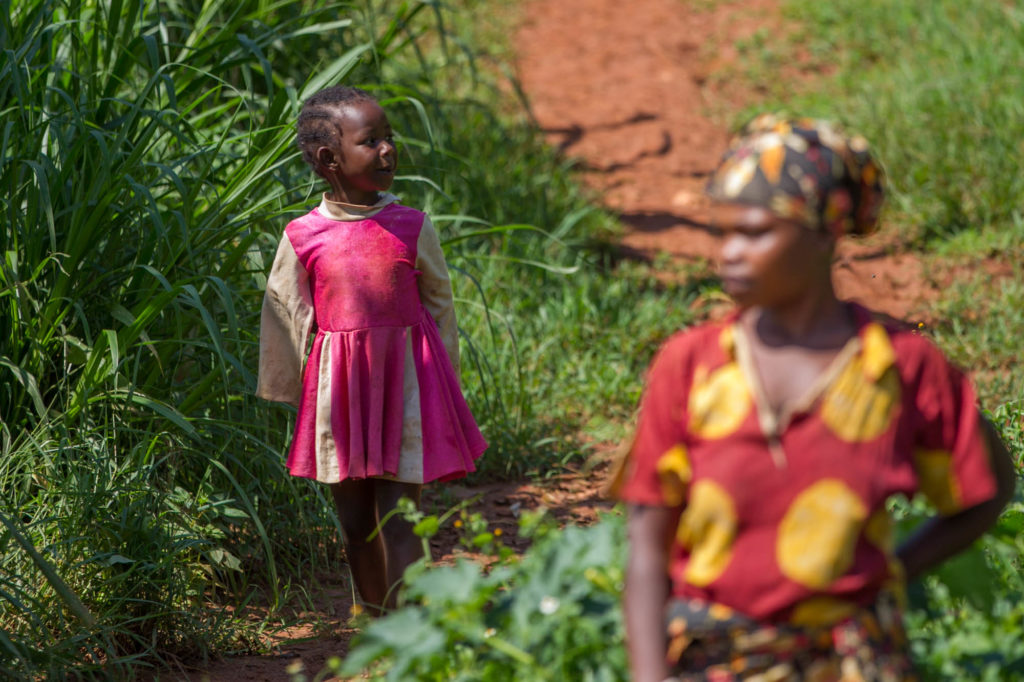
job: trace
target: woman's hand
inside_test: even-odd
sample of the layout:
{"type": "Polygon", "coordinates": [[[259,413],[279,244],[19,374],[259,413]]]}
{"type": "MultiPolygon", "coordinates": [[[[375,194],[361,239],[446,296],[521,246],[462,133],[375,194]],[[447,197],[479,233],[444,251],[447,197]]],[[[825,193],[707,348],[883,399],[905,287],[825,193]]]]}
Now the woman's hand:
{"type": "Polygon", "coordinates": [[[996,480],[997,490],[995,496],[988,501],[947,517],[934,517],[918,528],[896,552],[905,569],[907,580],[915,578],[968,547],[994,524],[1014,493],[1017,477],[1017,473],[1007,450],[992,425],[983,418],[981,424],[990,456],[993,474],[996,480]]]}
{"type": "Polygon", "coordinates": [[[626,576],[624,605],[627,639],[633,682],[661,682],[669,678],[669,670],[665,661],[667,645],[664,616],[669,593],[668,560],[668,541],[673,531],[673,519],[678,516],[670,508],[633,505],[628,510],[628,531],[630,547],[626,576]]]}

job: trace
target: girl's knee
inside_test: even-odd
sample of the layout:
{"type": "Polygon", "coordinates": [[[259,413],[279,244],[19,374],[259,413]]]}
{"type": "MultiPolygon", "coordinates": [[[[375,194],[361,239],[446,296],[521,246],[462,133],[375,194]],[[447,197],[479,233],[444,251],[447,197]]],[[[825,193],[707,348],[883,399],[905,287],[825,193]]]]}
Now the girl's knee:
{"type": "Polygon", "coordinates": [[[375,501],[373,480],[369,479],[349,480],[330,485],[345,542],[349,544],[354,542],[367,543],[370,535],[377,529],[378,519],[375,501]]]}
{"type": "MultiPolygon", "coordinates": [[[[395,508],[402,497],[410,498],[418,507],[422,485],[382,479],[367,479],[353,480],[349,479],[330,486],[346,543],[363,542],[378,528],[378,524],[395,508]]],[[[399,514],[392,514],[380,527],[379,532],[386,544],[409,543],[418,540],[412,530],[413,526],[399,514]]]]}
{"type": "Polygon", "coordinates": [[[408,498],[418,507],[420,500],[422,484],[409,483],[382,479],[377,481],[374,493],[378,510],[382,516],[395,507],[401,498],[408,498]]]}

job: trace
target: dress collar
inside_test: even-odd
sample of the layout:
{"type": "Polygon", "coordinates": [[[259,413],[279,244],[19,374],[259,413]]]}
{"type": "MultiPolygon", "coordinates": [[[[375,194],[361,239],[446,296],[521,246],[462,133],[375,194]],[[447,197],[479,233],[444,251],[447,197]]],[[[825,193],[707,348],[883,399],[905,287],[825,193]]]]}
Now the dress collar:
{"type": "Polygon", "coordinates": [[[318,210],[324,218],[341,221],[356,221],[366,219],[378,213],[387,206],[398,201],[398,197],[389,193],[381,193],[380,197],[376,203],[370,206],[359,205],[329,200],[325,192],[318,210]]]}

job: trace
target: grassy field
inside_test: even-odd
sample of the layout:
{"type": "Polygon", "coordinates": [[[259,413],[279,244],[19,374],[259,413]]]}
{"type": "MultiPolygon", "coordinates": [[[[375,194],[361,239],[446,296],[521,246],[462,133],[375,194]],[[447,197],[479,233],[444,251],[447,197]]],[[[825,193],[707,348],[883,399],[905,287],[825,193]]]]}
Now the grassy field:
{"type": "MultiPolygon", "coordinates": [[[[434,216],[453,271],[463,339],[463,384],[492,446],[481,478],[545,473],[586,457],[587,436],[618,437],[636,404],[641,370],[662,337],[695,319],[687,304],[708,284],[661,285],[643,265],[615,263],[608,245],[618,227],[571,179],[571,165],[543,146],[502,79],[502,50],[480,53],[502,30],[475,18],[512,11],[503,3],[461,0],[447,5],[368,0],[346,3],[199,2],[0,0],[1,207],[7,223],[0,273],[0,677],[129,677],[172,661],[262,649],[261,623],[241,615],[251,603],[277,610],[301,599],[315,574],[339,570],[336,524],[319,487],[289,478],[282,465],[292,413],[252,398],[260,300],[273,250],[286,220],[309,209],[320,190],[294,149],[292,123],[302,96],[337,80],[363,85],[378,94],[399,133],[402,167],[394,191],[434,216]]],[[[824,7],[794,2],[789,10],[804,28],[793,40],[840,67],[836,75],[781,105],[842,118],[875,140],[897,188],[887,220],[917,250],[967,262],[995,253],[1019,271],[1022,191],[1013,153],[1020,141],[1021,16],[1012,4],[964,3],[854,3],[843,0],[824,7]]],[[[517,569],[462,584],[443,575],[456,596],[420,618],[425,628],[503,593],[511,630],[488,634],[488,622],[465,620],[471,641],[487,642],[496,671],[584,671],[587,657],[622,638],[615,593],[621,526],[615,519],[563,542],[593,549],[592,564],[567,566],[558,532],[538,522],[538,550],[517,569]],[[560,649],[522,627],[515,601],[542,593],[560,599],[550,623],[560,649]]],[[[919,656],[938,679],[995,679],[1021,662],[1020,500],[995,539],[926,585],[912,614],[919,656]],[[994,588],[972,589],[979,574],[994,588]]],[[[979,372],[986,402],[1020,459],[1021,371],[1016,360],[1024,317],[1019,276],[993,284],[979,271],[945,301],[936,338],[955,358],[979,372]]],[[[785,58],[785,51],[751,41],[749,63],[785,58]]],[[[446,660],[423,648],[446,680],[473,660],[446,660]]],[[[621,678],[623,657],[611,656],[598,679],[621,678]]]]}

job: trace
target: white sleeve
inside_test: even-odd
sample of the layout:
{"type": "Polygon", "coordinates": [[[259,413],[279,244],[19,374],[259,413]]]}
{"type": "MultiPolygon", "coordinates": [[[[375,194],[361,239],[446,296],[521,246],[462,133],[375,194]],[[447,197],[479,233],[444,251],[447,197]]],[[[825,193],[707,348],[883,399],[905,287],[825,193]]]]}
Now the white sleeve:
{"type": "Polygon", "coordinates": [[[314,317],[312,298],[307,271],[299,261],[286,233],[280,242],[268,280],[261,315],[259,368],[256,395],[269,400],[289,403],[298,407],[302,388],[301,375],[307,341],[314,317]]]}
{"type": "Polygon", "coordinates": [[[438,324],[439,333],[454,368],[457,377],[459,374],[459,356],[458,333],[451,283],[446,263],[437,232],[429,218],[425,216],[417,244],[417,258],[416,267],[421,273],[418,283],[421,300],[428,311],[438,324]]]}

